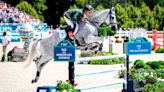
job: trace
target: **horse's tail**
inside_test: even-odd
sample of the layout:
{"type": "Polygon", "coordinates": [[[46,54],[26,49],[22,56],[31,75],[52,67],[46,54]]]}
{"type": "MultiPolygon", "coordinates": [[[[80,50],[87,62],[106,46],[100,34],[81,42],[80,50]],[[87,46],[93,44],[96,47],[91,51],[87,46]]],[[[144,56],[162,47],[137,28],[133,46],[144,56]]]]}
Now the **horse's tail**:
{"type": "Polygon", "coordinates": [[[36,49],[38,44],[40,40],[38,40],[34,43],[33,44],[31,48],[31,50],[29,54],[27,60],[26,58],[27,65],[26,63],[25,68],[27,68],[31,63],[32,62],[35,55],[33,55],[37,53],[35,53],[36,51],[36,49]]]}

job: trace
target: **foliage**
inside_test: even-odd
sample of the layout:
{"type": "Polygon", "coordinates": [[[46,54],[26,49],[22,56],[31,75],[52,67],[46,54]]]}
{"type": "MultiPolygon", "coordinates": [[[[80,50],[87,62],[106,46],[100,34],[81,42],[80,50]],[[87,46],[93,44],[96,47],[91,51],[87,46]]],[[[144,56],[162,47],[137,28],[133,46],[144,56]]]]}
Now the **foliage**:
{"type": "Polygon", "coordinates": [[[158,50],[157,48],[155,52],[158,53],[164,53],[164,48],[158,48],[158,50]]]}
{"type": "Polygon", "coordinates": [[[143,1],[140,6],[135,7],[134,5],[130,4],[126,7],[122,6],[121,4],[117,4],[115,5],[117,18],[118,26],[126,29],[130,28],[134,28],[141,27],[145,28],[149,30],[153,28],[160,29],[162,29],[163,26],[162,26],[164,22],[163,23],[164,16],[161,15],[163,15],[164,7],[162,7],[158,5],[157,5],[152,9],[154,10],[150,10],[150,9],[143,1]]]}
{"type": "Polygon", "coordinates": [[[144,63],[144,61],[142,60],[137,60],[134,62],[134,66],[135,65],[138,63],[144,63]]]}
{"type": "Polygon", "coordinates": [[[21,11],[25,12],[30,15],[35,16],[33,17],[38,18],[39,15],[38,15],[36,11],[31,5],[31,3],[30,5],[27,1],[23,1],[19,3],[16,7],[17,8],[21,11]]]}
{"type": "Polygon", "coordinates": [[[115,7],[116,16],[118,27],[126,28],[130,28],[133,27],[133,23],[134,25],[133,21],[132,21],[128,18],[128,14],[125,8],[120,4],[116,4],[115,7]]]}
{"type": "Polygon", "coordinates": [[[91,54],[82,54],[81,57],[90,57],[103,56],[114,55],[114,53],[110,52],[102,52],[104,53],[91,54]]]}
{"type": "Polygon", "coordinates": [[[150,66],[146,65],[143,60],[137,60],[134,62],[134,66],[131,68],[140,69],[138,68],[150,69],[150,66]]]}
{"type": "Polygon", "coordinates": [[[57,91],[55,92],[65,92],[63,91],[70,92],[77,92],[79,91],[75,90],[73,85],[68,82],[58,81],[57,86],[57,91]]]}
{"type": "Polygon", "coordinates": [[[145,64],[149,65],[152,69],[159,69],[161,65],[160,62],[156,61],[152,62],[148,62],[145,64]]]}
{"type": "MultiPolygon", "coordinates": [[[[97,65],[98,64],[105,65],[109,64],[107,65],[112,64],[120,64],[124,62],[124,58],[113,58],[111,59],[97,60],[91,60],[86,63],[91,64],[96,64],[97,65]]],[[[80,55],[83,57],[92,57],[105,56],[113,55],[113,53],[109,52],[103,52],[105,53],[92,54],[88,54],[80,55]]]]}
{"type": "Polygon", "coordinates": [[[124,78],[126,71],[127,70],[120,70],[118,73],[119,78],[124,78]]]}
{"type": "Polygon", "coordinates": [[[164,92],[164,82],[158,82],[154,84],[148,84],[144,86],[144,91],[142,92],[164,92]]]}
{"type": "Polygon", "coordinates": [[[99,27],[99,31],[98,32],[100,33],[97,33],[101,36],[112,36],[116,34],[116,32],[112,30],[111,29],[107,24],[103,24],[99,27]]]}
{"type": "Polygon", "coordinates": [[[76,4],[80,7],[82,7],[89,2],[87,1],[89,0],[75,0],[76,4]]]}
{"type": "Polygon", "coordinates": [[[117,64],[122,64],[124,60],[123,58],[112,58],[114,59],[110,59],[98,60],[92,60],[88,61],[88,64],[95,64],[98,65],[96,64],[100,65],[104,65],[117,64]]]}
{"type": "Polygon", "coordinates": [[[163,10],[164,4],[164,0],[11,0],[2,0],[4,1],[12,5],[12,6],[16,6],[18,4],[22,1],[26,1],[31,4],[33,8],[35,8],[40,17],[45,18],[46,22],[52,25],[53,24],[54,26],[59,25],[60,17],[63,16],[63,12],[67,10],[70,6],[74,5],[78,7],[78,8],[82,8],[85,4],[90,4],[96,9],[94,10],[99,10],[99,9],[115,7],[117,12],[117,20],[119,27],[125,28],[125,29],[137,27],[143,27],[149,30],[149,29],[156,28],[161,30],[163,26],[162,26],[164,23],[162,18],[164,17],[163,14],[164,8],[163,10]],[[127,10],[130,6],[132,10],[127,10]],[[128,17],[132,15],[134,15],[134,17],[128,17]],[[119,8],[118,6],[119,4],[119,8]]]}
{"type": "Polygon", "coordinates": [[[105,9],[102,5],[98,5],[95,9],[96,10],[101,10],[105,9]]]}
{"type": "Polygon", "coordinates": [[[164,79],[164,69],[158,69],[156,70],[157,76],[158,77],[162,79],[164,79]]]}
{"type": "Polygon", "coordinates": [[[44,11],[48,9],[49,8],[45,5],[46,1],[47,0],[33,0],[33,3],[32,1],[33,6],[36,10],[39,15],[39,17],[41,20],[45,20],[44,19],[43,15],[42,15],[44,11]]]}
{"type": "MultiPolygon", "coordinates": [[[[153,9],[153,15],[155,19],[154,23],[155,22],[159,24],[158,25],[157,24],[155,28],[159,29],[160,24],[162,28],[162,25],[164,17],[163,14],[164,16],[164,8],[159,6],[158,3],[153,9]]],[[[162,29],[161,27],[160,29],[162,29]]]]}
{"type": "MultiPolygon", "coordinates": [[[[150,71],[154,73],[154,75],[155,75],[160,78],[164,78],[164,61],[151,61],[146,63],[145,64],[143,60],[136,60],[134,63],[134,64],[131,69],[132,72],[136,73],[136,70],[141,69],[149,70],[150,71]]],[[[145,72],[144,70],[143,72],[145,72]]]]}
{"type": "MultiPolygon", "coordinates": [[[[145,63],[144,62],[143,60],[137,60],[134,62],[134,66],[132,66],[132,68],[130,70],[130,76],[129,74],[130,79],[135,81],[139,83],[140,86],[144,87],[144,92],[163,92],[164,90],[164,82],[160,82],[159,83],[158,78],[164,79],[164,62],[162,61],[153,61],[145,63]],[[149,68],[144,68],[147,67],[149,68]]],[[[119,77],[122,78],[123,78],[125,73],[126,73],[125,70],[121,70],[120,72],[119,70],[119,77]]]]}
{"type": "Polygon", "coordinates": [[[131,73],[131,78],[134,80],[138,81],[143,85],[147,84],[148,83],[152,83],[153,84],[157,82],[157,76],[155,72],[155,70],[151,69],[144,69],[140,68],[142,69],[138,69],[132,72],[131,73]]]}
{"type": "Polygon", "coordinates": [[[34,0],[33,3],[33,7],[36,9],[39,14],[43,14],[43,11],[47,10],[49,8],[45,5],[46,1],[47,0],[34,0]]]}

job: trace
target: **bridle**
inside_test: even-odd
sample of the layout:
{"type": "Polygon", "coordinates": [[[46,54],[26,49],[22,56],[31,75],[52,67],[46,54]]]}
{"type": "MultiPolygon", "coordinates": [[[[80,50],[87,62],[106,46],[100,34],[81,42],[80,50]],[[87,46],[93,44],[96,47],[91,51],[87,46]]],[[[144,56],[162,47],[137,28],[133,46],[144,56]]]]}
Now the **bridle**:
{"type": "MultiPolygon", "coordinates": [[[[109,14],[109,21],[111,21],[113,18],[112,14],[113,16],[114,14],[113,15],[111,10],[111,8],[103,22],[104,24],[105,22],[105,21],[108,17],[109,14]]],[[[117,24],[113,22],[109,22],[109,25],[117,24]]]]}

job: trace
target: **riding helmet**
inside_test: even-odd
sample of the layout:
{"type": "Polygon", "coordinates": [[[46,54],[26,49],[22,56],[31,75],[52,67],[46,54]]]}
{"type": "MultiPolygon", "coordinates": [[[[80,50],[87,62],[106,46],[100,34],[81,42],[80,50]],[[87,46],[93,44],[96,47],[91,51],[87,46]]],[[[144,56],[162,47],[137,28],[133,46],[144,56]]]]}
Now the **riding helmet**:
{"type": "Polygon", "coordinates": [[[87,10],[92,11],[93,9],[94,8],[90,5],[89,4],[85,5],[86,6],[82,9],[84,10],[87,10]]]}

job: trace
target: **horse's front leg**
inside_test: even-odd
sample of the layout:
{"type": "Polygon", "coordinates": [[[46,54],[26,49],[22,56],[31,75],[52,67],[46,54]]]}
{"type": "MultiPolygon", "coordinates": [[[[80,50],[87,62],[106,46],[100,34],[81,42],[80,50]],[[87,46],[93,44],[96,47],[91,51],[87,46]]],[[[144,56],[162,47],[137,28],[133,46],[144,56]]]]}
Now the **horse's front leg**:
{"type": "Polygon", "coordinates": [[[42,57],[35,62],[37,69],[37,70],[36,74],[35,79],[32,80],[31,83],[34,83],[38,82],[38,81],[40,77],[41,71],[46,64],[47,64],[49,60],[46,60],[42,57]]]}

